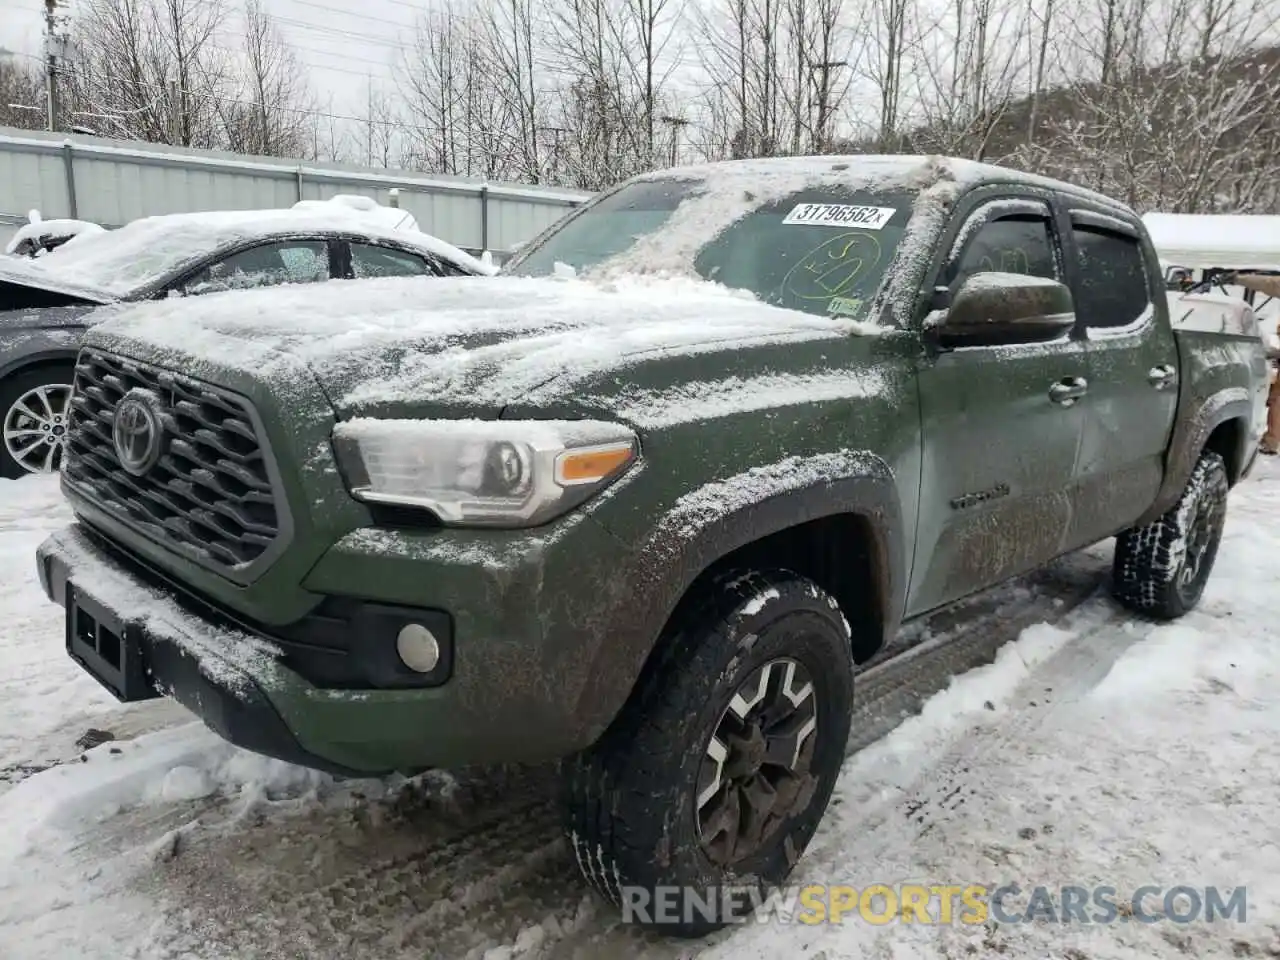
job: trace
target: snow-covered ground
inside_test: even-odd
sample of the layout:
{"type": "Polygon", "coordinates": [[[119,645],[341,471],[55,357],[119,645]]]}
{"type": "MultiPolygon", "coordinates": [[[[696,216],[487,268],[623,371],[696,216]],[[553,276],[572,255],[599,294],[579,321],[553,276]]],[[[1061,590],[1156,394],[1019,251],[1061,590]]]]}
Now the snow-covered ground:
{"type": "Polygon", "coordinates": [[[62,649],[62,618],[38,590],[31,554],[45,533],[68,519],[55,482],[39,477],[0,484],[0,958],[429,957],[662,957],[929,960],[996,957],[1065,960],[1280,956],[1280,827],[1277,820],[1280,718],[1280,467],[1266,461],[1232,496],[1226,539],[1201,609],[1176,624],[1160,626],[1128,618],[1106,599],[1103,581],[1111,547],[1094,548],[904,631],[903,653],[864,672],[852,751],[830,812],[796,878],[797,883],[988,885],[1114,887],[1121,901],[1140,886],[1247,887],[1247,921],[1082,924],[875,925],[848,915],[840,925],[757,924],[694,943],[668,941],[624,927],[585,893],[553,824],[549,769],[508,769],[345,783],[231,749],[166,700],[121,707],[68,660],[62,649]],[[116,739],[86,750],[75,742],[92,729],[116,739]],[[949,673],[987,658],[998,647],[995,661],[948,680],[949,673]]]}

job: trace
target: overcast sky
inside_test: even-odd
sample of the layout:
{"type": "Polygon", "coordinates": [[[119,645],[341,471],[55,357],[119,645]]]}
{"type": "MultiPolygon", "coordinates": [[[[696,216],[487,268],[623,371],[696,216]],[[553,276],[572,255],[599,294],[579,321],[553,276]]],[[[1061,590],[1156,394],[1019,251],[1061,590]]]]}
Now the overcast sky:
{"type": "MultiPolygon", "coordinates": [[[[368,77],[387,85],[390,75],[388,67],[411,41],[416,13],[428,4],[411,0],[264,0],[264,5],[306,66],[319,109],[344,114],[358,112],[365,102],[368,77]]],[[[31,56],[41,56],[43,49],[44,0],[0,0],[0,46],[31,56]]],[[[60,0],[60,6],[74,10],[75,0],[60,0]]],[[[230,0],[229,6],[239,7],[239,0],[230,0]]]]}

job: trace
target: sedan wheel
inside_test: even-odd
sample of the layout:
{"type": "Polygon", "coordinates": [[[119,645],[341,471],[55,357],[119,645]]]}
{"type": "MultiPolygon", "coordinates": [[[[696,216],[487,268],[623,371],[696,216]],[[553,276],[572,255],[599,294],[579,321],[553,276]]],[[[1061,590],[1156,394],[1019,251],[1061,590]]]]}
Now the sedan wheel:
{"type": "Polygon", "coordinates": [[[27,388],[8,403],[3,416],[3,435],[6,475],[19,476],[25,473],[54,473],[60,468],[67,430],[71,390],[71,385],[66,383],[44,383],[27,388]]]}

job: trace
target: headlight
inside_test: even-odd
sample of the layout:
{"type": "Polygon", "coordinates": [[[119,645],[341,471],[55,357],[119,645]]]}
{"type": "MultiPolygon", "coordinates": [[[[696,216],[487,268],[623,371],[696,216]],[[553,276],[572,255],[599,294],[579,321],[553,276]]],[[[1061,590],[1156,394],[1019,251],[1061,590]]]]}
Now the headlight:
{"type": "Polygon", "coordinates": [[[638,457],[637,437],[625,426],[599,421],[455,421],[358,419],[337,424],[333,434],[335,454],[352,495],[365,502],[424,508],[445,524],[521,527],[538,525],[581,504],[622,474],[638,457]]]}

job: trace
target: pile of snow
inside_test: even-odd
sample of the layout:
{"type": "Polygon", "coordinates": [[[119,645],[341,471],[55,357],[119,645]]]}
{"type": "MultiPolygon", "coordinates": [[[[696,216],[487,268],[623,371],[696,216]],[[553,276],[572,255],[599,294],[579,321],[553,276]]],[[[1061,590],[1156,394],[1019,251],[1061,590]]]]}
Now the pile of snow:
{"type": "Polygon", "coordinates": [[[421,232],[418,223],[411,213],[400,208],[382,205],[372,198],[360,195],[340,194],[326,200],[303,200],[295,203],[292,209],[316,212],[328,211],[336,207],[358,212],[366,216],[371,223],[376,223],[387,229],[421,232]]]}

